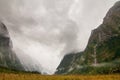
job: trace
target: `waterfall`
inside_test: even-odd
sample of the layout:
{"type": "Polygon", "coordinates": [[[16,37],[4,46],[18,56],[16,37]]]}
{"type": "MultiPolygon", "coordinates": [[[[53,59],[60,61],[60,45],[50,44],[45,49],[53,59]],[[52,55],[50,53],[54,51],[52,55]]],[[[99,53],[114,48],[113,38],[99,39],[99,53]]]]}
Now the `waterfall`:
{"type": "Polygon", "coordinates": [[[98,65],[97,64],[97,60],[96,51],[97,43],[94,47],[94,66],[98,65]]]}

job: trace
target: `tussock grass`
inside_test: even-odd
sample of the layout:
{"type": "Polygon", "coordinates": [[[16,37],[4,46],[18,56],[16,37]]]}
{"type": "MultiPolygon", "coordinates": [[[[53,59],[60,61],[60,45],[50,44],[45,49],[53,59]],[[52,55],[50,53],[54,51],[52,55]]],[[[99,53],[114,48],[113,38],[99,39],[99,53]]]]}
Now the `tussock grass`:
{"type": "Polygon", "coordinates": [[[47,75],[33,74],[14,74],[10,73],[12,74],[4,73],[0,73],[0,80],[120,80],[120,74],[116,74],[104,75],[47,75]]]}

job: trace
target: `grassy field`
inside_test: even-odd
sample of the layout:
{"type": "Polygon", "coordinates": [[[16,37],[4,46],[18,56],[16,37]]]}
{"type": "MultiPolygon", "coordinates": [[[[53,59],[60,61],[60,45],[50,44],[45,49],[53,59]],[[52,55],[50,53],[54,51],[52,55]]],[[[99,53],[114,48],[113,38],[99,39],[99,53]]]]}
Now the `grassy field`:
{"type": "Polygon", "coordinates": [[[51,75],[46,75],[32,74],[19,74],[5,73],[0,73],[0,80],[120,80],[120,74],[115,74],[111,75],[113,74],[109,75],[55,75],[49,76],[51,75]]]}

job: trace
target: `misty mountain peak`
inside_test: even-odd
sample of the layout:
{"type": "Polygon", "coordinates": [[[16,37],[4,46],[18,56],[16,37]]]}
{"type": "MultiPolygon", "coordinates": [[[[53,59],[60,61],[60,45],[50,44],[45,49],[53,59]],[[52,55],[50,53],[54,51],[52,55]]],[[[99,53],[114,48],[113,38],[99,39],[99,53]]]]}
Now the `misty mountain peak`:
{"type": "Polygon", "coordinates": [[[0,67],[6,67],[12,69],[20,70],[24,70],[24,69],[18,58],[14,52],[13,52],[12,48],[11,44],[12,45],[11,39],[10,39],[8,31],[5,25],[1,22],[0,23],[0,67]]]}
{"type": "Polygon", "coordinates": [[[5,25],[1,22],[0,23],[0,35],[5,37],[9,37],[8,31],[5,25]]]}

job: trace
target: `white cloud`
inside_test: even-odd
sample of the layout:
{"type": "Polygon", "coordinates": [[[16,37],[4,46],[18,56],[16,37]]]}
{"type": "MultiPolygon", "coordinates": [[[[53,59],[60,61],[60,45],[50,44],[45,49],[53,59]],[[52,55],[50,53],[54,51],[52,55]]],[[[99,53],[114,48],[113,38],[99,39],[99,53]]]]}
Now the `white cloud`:
{"type": "MultiPolygon", "coordinates": [[[[48,73],[53,73],[64,55],[74,51],[83,51],[86,46],[90,33],[90,31],[96,27],[100,24],[101,24],[103,18],[108,10],[113,4],[115,0],[87,0],[9,0],[0,0],[0,18],[7,26],[9,30],[12,39],[15,52],[20,56],[21,61],[23,61],[22,59],[23,57],[19,54],[24,54],[28,55],[39,62],[38,66],[42,66],[48,73]]],[[[25,61],[27,62],[23,64],[28,64],[26,63],[30,61],[25,61]]]]}

